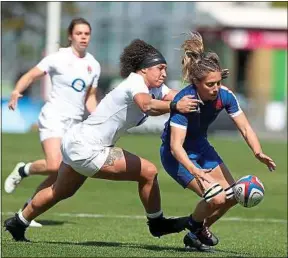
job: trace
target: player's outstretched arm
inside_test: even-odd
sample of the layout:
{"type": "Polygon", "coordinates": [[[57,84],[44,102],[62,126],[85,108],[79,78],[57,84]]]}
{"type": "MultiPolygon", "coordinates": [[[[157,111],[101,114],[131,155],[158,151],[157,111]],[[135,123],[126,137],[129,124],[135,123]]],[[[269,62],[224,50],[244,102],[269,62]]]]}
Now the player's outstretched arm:
{"type": "Polygon", "coordinates": [[[17,82],[14,90],[12,91],[9,103],[8,104],[8,108],[12,110],[15,110],[17,107],[18,99],[24,95],[20,94],[25,91],[32,83],[34,81],[44,75],[45,75],[45,72],[41,71],[39,68],[35,67],[34,67],[22,76],[17,82]]]}
{"type": "MultiPolygon", "coordinates": [[[[172,102],[165,99],[163,100],[152,99],[152,98],[149,94],[145,93],[139,93],[134,96],[134,100],[135,102],[143,112],[151,116],[158,116],[170,112],[171,105],[169,104],[172,102]]],[[[196,110],[198,106],[199,100],[195,99],[193,99],[193,96],[188,95],[190,96],[185,96],[183,97],[176,103],[174,112],[175,111],[179,111],[181,113],[187,113],[192,112],[196,110]]]]}
{"type": "Polygon", "coordinates": [[[170,102],[158,100],[153,100],[151,96],[147,93],[139,93],[134,96],[134,101],[138,106],[141,110],[143,112],[151,116],[158,116],[169,112],[169,104],[170,102]]]}
{"type": "Polygon", "coordinates": [[[236,117],[232,117],[232,119],[241,133],[246,142],[253,152],[255,156],[258,160],[266,165],[270,171],[272,171],[276,169],[276,165],[274,161],[268,156],[263,153],[262,150],[259,140],[256,134],[252,128],[245,114],[243,112],[236,117]]]}

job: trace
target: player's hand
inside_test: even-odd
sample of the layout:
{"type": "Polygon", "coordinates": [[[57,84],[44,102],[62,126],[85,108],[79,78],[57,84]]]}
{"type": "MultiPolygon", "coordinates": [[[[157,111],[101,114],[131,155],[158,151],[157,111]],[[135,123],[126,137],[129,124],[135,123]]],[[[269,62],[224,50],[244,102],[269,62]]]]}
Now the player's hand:
{"type": "Polygon", "coordinates": [[[258,160],[266,165],[271,172],[276,169],[276,163],[268,156],[263,153],[259,153],[254,156],[258,159],[258,160]]]}
{"type": "Polygon", "coordinates": [[[18,92],[20,91],[14,90],[11,94],[10,100],[8,104],[8,108],[11,110],[15,110],[17,108],[18,100],[18,99],[22,97],[23,95],[18,92]]]}
{"type": "Polygon", "coordinates": [[[181,113],[187,113],[194,112],[198,109],[199,101],[199,100],[194,98],[193,99],[194,95],[187,95],[183,97],[177,102],[176,109],[181,113]]]}
{"type": "Polygon", "coordinates": [[[227,79],[229,74],[230,74],[230,73],[229,69],[223,69],[221,72],[221,79],[224,80],[222,79],[227,79]]]}
{"type": "Polygon", "coordinates": [[[197,177],[210,184],[213,183],[214,183],[214,179],[207,173],[211,172],[212,169],[198,169],[196,173],[196,177],[197,177]]]}
{"type": "Polygon", "coordinates": [[[209,188],[211,184],[215,183],[215,181],[208,173],[213,169],[198,169],[198,168],[193,171],[193,176],[194,174],[197,183],[202,191],[203,195],[205,191],[205,190],[209,188]]]}

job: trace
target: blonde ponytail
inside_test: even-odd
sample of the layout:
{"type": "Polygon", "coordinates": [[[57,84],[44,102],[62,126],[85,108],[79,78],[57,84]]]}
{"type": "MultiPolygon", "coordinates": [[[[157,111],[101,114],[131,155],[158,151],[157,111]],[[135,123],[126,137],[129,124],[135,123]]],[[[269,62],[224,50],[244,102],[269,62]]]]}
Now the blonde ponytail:
{"type": "Polygon", "coordinates": [[[188,33],[189,39],[185,40],[181,47],[184,52],[184,56],[182,58],[182,72],[183,80],[188,82],[194,83],[202,79],[204,75],[210,71],[217,71],[220,69],[219,58],[217,54],[212,52],[204,53],[204,46],[202,37],[199,32],[191,31],[188,33]]]}

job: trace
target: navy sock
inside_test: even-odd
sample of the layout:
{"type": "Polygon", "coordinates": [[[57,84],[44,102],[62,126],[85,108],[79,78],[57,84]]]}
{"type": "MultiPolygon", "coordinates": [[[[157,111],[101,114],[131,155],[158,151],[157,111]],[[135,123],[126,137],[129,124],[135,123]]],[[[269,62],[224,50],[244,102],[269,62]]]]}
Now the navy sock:
{"type": "Polygon", "coordinates": [[[194,220],[192,216],[192,214],[189,218],[187,228],[192,232],[194,232],[203,227],[204,221],[199,222],[194,220]]]}
{"type": "Polygon", "coordinates": [[[18,169],[19,174],[22,178],[27,177],[26,172],[25,174],[24,167],[26,166],[23,166],[18,169]]]}

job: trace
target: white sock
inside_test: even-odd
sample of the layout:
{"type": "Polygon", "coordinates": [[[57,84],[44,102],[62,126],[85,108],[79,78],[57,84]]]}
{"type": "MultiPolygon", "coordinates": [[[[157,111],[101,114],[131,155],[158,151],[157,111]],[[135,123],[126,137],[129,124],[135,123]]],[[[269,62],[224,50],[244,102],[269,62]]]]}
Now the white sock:
{"type": "Polygon", "coordinates": [[[26,163],[24,167],[24,173],[28,176],[30,173],[30,166],[33,164],[30,162],[28,163],[26,163]]]}
{"type": "Polygon", "coordinates": [[[147,218],[152,219],[158,218],[162,213],[163,215],[163,211],[161,210],[155,213],[151,213],[153,214],[146,213],[147,218]]]}
{"type": "Polygon", "coordinates": [[[27,226],[29,226],[30,222],[25,219],[22,213],[22,211],[19,211],[18,214],[20,220],[27,226]]]}

